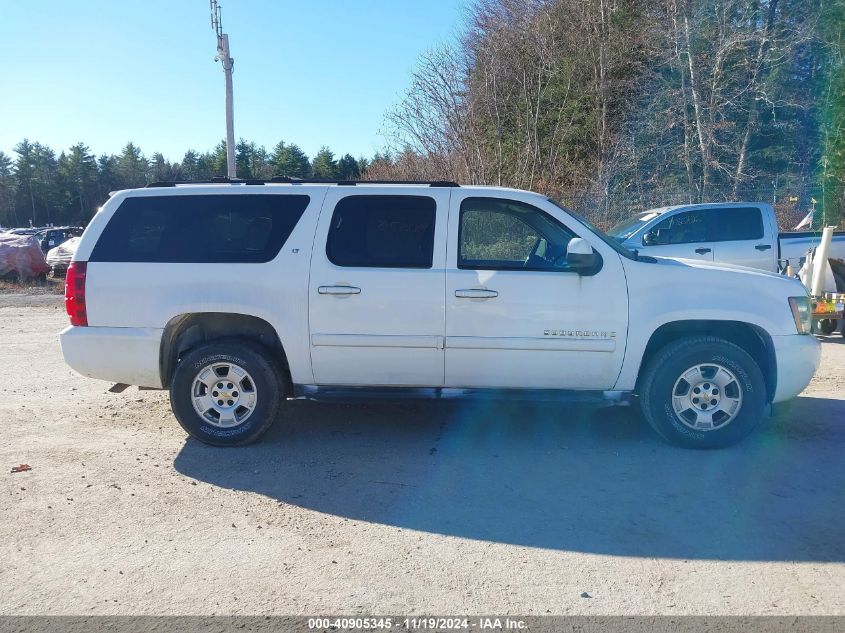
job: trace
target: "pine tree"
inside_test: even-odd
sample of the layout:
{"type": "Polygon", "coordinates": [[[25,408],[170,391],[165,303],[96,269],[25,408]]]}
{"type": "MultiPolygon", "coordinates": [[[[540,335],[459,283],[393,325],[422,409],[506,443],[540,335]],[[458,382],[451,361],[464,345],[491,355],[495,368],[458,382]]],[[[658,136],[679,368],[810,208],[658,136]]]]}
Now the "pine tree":
{"type": "Polygon", "coordinates": [[[255,155],[257,148],[255,142],[248,142],[241,138],[236,145],[236,167],[237,177],[245,179],[257,178],[256,174],[255,155]]]}
{"type": "Polygon", "coordinates": [[[34,181],[35,160],[33,146],[25,137],[14,149],[17,156],[14,166],[14,170],[17,181],[17,187],[15,204],[16,216],[23,220],[27,217],[31,223],[36,213],[35,208],[34,181]]]}
{"type": "Polygon", "coordinates": [[[269,164],[273,176],[286,176],[298,178],[306,178],[310,176],[311,170],[311,166],[307,156],[296,144],[286,145],[284,141],[280,141],[274,148],[269,158],[269,164]]]}
{"type": "Polygon", "coordinates": [[[216,145],[214,149],[208,157],[207,161],[208,165],[208,169],[210,169],[209,178],[216,177],[226,177],[228,172],[227,165],[227,150],[226,141],[222,140],[216,145]]]}
{"type": "Polygon", "coordinates": [[[836,225],[845,218],[845,42],[842,29],[845,22],[845,0],[832,0],[825,3],[820,23],[823,46],[825,77],[819,97],[823,105],[821,127],[822,155],[820,163],[820,182],[822,193],[821,208],[825,224],[836,225]]]}
{"type": "Polygon", "coordinates": [[[66,188],[64,209],[57,209],[60,216],[72,212],[74,218],[80,221],[87,220],[97,194],[97,164],[88,147],[81,142],[71,147],[67,154],[63,153],[60,158],[58,172],[66,188]]]}
{"type": "Polygon", "coordinates": [[[11,158],[0,150],[0,226],[16,226],[18,222],[15,210],[15,201],[17,185],[17,181],[13,171],[13,162],[11,158]]]}
{"type": "Polygon", "coordinates": [[[192,150],[185,151],[185,153],[180,163],[180,169],[184,180],[198,180],[202,178],[198,175],[199,167],[199,157],[196,151],[192,150]]]}
{"type": "Polygon", "coordinates": [[[118,190],[123,187],[118,172],[118,165],[117,158],[113,155],[102,154],[97,160],[98,181],[97,194],[97,204],[101,203],[109,196],[110,192],[118,190]]]}
{"type": "Polygon", "coordinates": [[[129,188],[142,187],[146,185],[149,166],[148,160],[144,157],[140,149],[130,141],[124,148],[117,160],[117,171],[123,182],[122,183],[124,187],[129,188]]]}
{"type": "Polygon", "coordinates": [[[31,201],[33,205],[33,213],[32,220],[34,224],[49,224],[59,219],[55,211],[57,205],[60,201],[60,189],[56,186],[58,179],[57,159],[53,150],[47,146],[37,142],[32,145],[32,176],[30,182],[31,201]]]}
{"type": "Polygon", "coordinates": [[[334,155],[327,146],[323,146],[318,152],[313,159],[311,169],[313,177],[317,178],[334,179],[338,178],[338,165],[334,159],[334,155]]]}
{"type": "Polygon", "coordinates": [[[337,167],[337,177],[341,179],[352,180],[356,180],[360,178],[361,173],[361,169],[357,160],[347,153],[338,160],[337,167]]]}

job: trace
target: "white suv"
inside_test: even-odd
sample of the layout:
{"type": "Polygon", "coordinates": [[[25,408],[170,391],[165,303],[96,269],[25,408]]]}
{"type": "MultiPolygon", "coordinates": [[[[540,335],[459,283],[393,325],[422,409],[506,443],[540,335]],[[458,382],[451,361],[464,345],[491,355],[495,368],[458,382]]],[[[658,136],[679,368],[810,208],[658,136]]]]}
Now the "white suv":
{"type": "Polygon", "coordinates": [[[549,198],[531,192],[495,187],[461,186],[447,182],[413,183],[314,182],[282,179],[201,184],[164,183],[114,194],[87,227],[68,273],[66,304],[72,323],[60,336],[67,364],[88,377],[170,390],[173,412],[186,431],[203,442],[219,445],[245,444],[270,427],[284,399],[413,396],[440,398],[454,396],[613,400],[638,400],[647,421],[662,437],[690,448],[732,445],[749,433],[772,404],[795,397],[809,382],[819,362],[820,344],[809,333],[809,301],[800,282],[761,271],[689,261],[637,256],[549,198]]]}

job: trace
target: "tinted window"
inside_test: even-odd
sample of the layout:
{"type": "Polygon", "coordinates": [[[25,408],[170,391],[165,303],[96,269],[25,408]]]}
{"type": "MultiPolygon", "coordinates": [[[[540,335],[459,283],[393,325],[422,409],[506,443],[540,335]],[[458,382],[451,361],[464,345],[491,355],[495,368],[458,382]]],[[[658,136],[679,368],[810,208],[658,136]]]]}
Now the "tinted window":
{"type": "Polygon", "coordinates": [[[335,208],[328,234],[326,252],[330,261],[338,266],[353,267],[409,268],[428,268],[432,266],[436,205],[433,198],[413,196],[349,196],[339,201],[335,208]]]}
{"type": "Polygon", "coordinates": [[[567,270],[566,256],[568,241],[576,236],[551,216],[533,206],[515,201],[492,198],[467,198],[461,203],[459,237],[458,268],[469,269],[567,270]]]}
{"type": "Polygon", "coordinates": [[[763,238],[763,226],[760,208],[752,207],[750,208],[731,208],[713,209],[707,212],[709,221],[710,236],[709,241],[748,240],[754,240],[763,238]]]}
{"type": "Polygon", "coordinates": [[[680,244],[702,242],[707,240],[706,217],[711,211],[696,210],[678,213],[660,222],[644,236],[644,244],[655,245],[680,244]]]}
{"type": "Polygon", "coordinates": [[[104,230],[92,252],[91,261],[118,262],[223,263],[257,263],[270,261],[276,256],[308,205],[309,197],[304,195],[194,195],[129,197],[120,205],[104,230]]]}

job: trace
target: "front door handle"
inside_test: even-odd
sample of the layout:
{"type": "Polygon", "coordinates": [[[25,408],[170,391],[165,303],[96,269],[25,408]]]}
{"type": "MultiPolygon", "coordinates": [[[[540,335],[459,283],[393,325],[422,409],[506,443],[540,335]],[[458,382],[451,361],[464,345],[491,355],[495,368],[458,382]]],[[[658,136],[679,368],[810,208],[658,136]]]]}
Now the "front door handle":
{"type": "Polygon", "coordinates": [[[773,247],[772,246],[768,244],[759,244],[755,246],[755,249],[759,251],[764,251],[769,250],[773,247]]]}
{"type": "Polygon", "coordinates": [[[462,298],[483,299],[490,298],[494,298],[498,296],[498,292],[494,290],[482,289],[460,289],[455,291],[455,297],[462,298]]]}
{"type": "Polygon", "coordinates": [[[713,249],[701,247],[701,248],[694,249],[696,253],[699,254],[703,255],[709,253],[713,249]]]}
{"type": "Polygon", "coordinates": [[[340,285],[336,286],[318,286],[318,293],[322,295],[353,295],[361,293],[361,289],[353,286],[340,285]]]}

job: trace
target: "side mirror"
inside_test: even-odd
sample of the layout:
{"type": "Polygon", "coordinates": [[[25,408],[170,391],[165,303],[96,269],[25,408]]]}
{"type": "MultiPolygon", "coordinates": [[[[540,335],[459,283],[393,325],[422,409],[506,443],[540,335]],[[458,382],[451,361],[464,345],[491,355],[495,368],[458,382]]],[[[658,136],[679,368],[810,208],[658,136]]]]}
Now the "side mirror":
{"type": "Polygon", "coordinates": [[[646,246],[651,246],[655,245],[656,241],[656,236],[654,231],[649,231],[644,234],[643,239],[643,244],[646,246]]]}
{"type": "Polygon", "coordinates": [[[601,266],[601,258],[593,249],[587,241],[582,238],[572,238],[567,245],[567,251],[566,260],[569,267],[581,274],[595,274],[601,266]]]}

